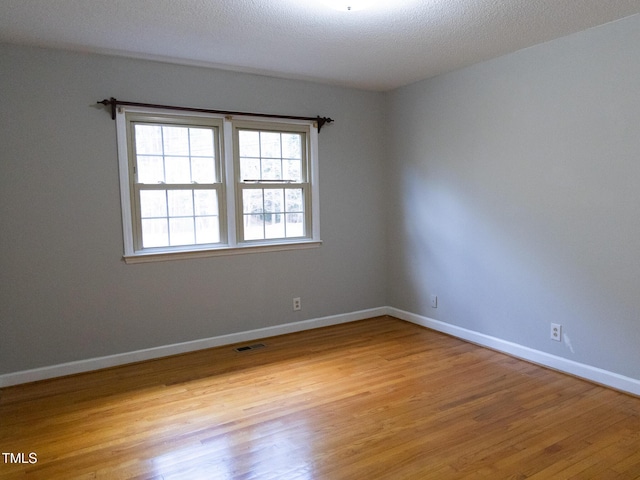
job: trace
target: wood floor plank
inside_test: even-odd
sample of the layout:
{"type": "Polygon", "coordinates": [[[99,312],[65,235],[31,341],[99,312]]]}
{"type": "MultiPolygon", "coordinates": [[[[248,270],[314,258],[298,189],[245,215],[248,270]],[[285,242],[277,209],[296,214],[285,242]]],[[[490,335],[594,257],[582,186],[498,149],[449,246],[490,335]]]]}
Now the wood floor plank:
{"type": "Polygon", "coordinates": [[[224,479],[330,480],[393,479],[467,479],[640,478],[640,399],[527,363],[391,317],[378,317],[368,320],[264,339],[266,347],[241,353],[227,346],[79,375],[1,389],[0,394],[0,449],[4,452],[37,454],[37,464],[0,462],[0,479],[224,479]]]}

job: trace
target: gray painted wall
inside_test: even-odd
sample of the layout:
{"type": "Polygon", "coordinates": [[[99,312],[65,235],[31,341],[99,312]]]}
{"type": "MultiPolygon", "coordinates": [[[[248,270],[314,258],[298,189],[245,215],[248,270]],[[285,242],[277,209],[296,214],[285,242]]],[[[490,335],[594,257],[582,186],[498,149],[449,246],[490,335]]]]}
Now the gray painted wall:
{"type": "Polygon", "coordinates": [[[120,58],[4,45],[0,45],[0,90],[2,97],[0,120],[0,323],[0,374],[204,338],[386,305],[385,262],[385,201],[380,192],[384,174],[383,95],[310,83],[120,58]],[[127,266],[120,260],[123,253],[115,126],[108,113],[94,102],[112,96],[122,100],[279,114],[331,116],[336,121],[319,134],[321,234],[324,244],[317,249],[220,257],[127,266]],[[302,297],[303,311],[292,312],[292,297],[302,297]]]}
{"type": "Polygon", "coordinates": [[[635,16],[396,90],[387,96],[391,130],[388,151],[392,195],[389,222],[389,299],[391,306],[635,378],[640,378],[640,48],[640,16],[635,16]],[[570,344],[549,340],[550,322],[562,323],[570,344]],[[429,294],[438,294],[439,306],[434,310],[428,305],[429,294]]]}
{"type": "Polygon", "coordinates": [[[640,378],[640,187],[640,16],[636,16],[383,94],[212,70],[109,57],[0,45],[0,90],[3,94],[0,122],[0,276],[0,374],[387,305],[635,378],[640,378]],[[94,102],[108,96],[135,101],[303,115],[329,115],[337,121],[323,130],[319,137],[322,248],[136,265],[123,264],[114,121],[94,102]],[[556,343],[549,339],[550,322],[562,323],[568,342],[556,343]],[[291,312],[291,297],[302,296],[303,312],[291,312]],[[429,294],[439,295],[438,309],[429,307],[429,294]]]}

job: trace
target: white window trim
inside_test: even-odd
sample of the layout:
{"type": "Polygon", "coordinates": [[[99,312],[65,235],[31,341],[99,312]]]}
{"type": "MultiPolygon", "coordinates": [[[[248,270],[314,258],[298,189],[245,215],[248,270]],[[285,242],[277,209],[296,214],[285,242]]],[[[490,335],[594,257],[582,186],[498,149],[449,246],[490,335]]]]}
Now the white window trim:
{"type": "Polygon", "coordinates": [[[116,126],[123,230],[124,252],[123,259],[127,264],[210,257],[217,256],[315,248],[323,244],[320,238],[319,203],[318,131],[315,122],[296,120],[286,120],[248,116],[239,116],[229,117],[221,115],[196,112],[178,115],[170,110],[140,107],[118,107],[116,114],[116,126]],[[130,167],[126,113],[134,113],[180,117],[190,117],[213,118],[222,120],[221,144],[225,195],[225,223],[220,229],[226,231],[226,243],[214,246],[209,245],[203,246],[191,245],[182,247],[135,250],[130,183],[130,167]],[[311,221],[307,228],[311,228],[311,235],[301,238],[266,240],[261,242],[239,243],[237,239],[237,228],[235,174],[233,147],[233,118],[244,121],[286,125],[297,124],[309,126],[309,180],[311,191],[311,221]]]}

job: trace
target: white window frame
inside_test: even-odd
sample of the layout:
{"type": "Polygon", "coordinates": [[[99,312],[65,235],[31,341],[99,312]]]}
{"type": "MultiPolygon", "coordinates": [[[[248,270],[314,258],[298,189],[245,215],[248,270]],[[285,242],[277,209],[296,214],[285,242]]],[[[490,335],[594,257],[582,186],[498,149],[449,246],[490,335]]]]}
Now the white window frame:
{"type": "Polygon", "coordinates": [[[124,252],[123,258],[127,264],[213,256],[311,248],[317,247],[322,243],[320,239],[318,171],[318,131],[316,122],[245,116],[227,116],[195,112],[174,112],[162,109],[139,107],[117,107],[116,122],[123,230],[124,252]],[[219,172],[222,180],[219,197],[221,242],[217,244],[145,248],[137,244],[139,236],[136,231],[140,222],[134,199],[135,190],[130,126],[130,121],[148,121],[160,120],[170,124],[187,126],[197,124],[199,119],[205,123],[220,125],[218,142],[220,154],[219,172]],[[248,125],[257,129],[287,131],[287,125],[297,132],[303,129],[306,139],[306,161],[308,190],[306,195],[305,222],[305,237],[264,240],[241,241],[242,210],[238,159],[233,131],[248,125]]]}

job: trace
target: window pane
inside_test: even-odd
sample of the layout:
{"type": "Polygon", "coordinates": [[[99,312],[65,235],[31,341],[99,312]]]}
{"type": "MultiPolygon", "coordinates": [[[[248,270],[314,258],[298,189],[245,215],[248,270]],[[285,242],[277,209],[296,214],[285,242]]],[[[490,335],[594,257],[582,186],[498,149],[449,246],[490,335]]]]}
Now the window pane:
{"type": "Polygon", "coordinates": [[[212,129],[196,128],[189,128],[190,144],[190,154],[193,156],[200,156],[213,157],[215,156],[214,149],[214,138],[212,129]]]}
{"type": "Polygon", "coordinates": [[[164,174],[163,156],[146,156],[138,155],[137,160],[137,169],[138,183],[155,184],[165,181],[164,174]]]}
{"type": "Polygon", "coordinates": [[[253,240],[264,239],[264,231],[263,214],[258,214],[256,215],[244,215],[244,240],[253,240]]]}
{"type": "Polygon", "coordinates": [[[262,213],[264,208],[263,191],[259,189],[248,189],[243,191],[243,213],[248,214],[253,214],[262,213]]]}
{"type": "Polygon", "coordinates": [[[288,238],[293,237],[300,237],[304,236],[304,215],[300,213],[289,213],[285,215],[286,225],[286,235],[288,238]]]}
{"type": "Polygon", "coordinates": [[[160,126],[135,124],[135,148],[138,155],[143,154],[162,155],[163,151],[162,146],[162,132],[160,126]]]}
{"type": "Polygon", "coordinates": [[[189,155],[189,129],[184,127],[162,127],[163,133],[163,137],[164,155],[189,155]]]}
{"type": "Polygon", "coordinates": [[[262,174],[259,178],[263,180],[278,180],[282,179],[281,164],[281,160],[274,160],[268,159],[262,161],[262,174]]]}
{"type": "Polygon", "coordinates": [[[193,190],[171,190],[167,192],[168,200],[168,209],[170,217],[183,216],[193,216],[193,190]]]}
{"type": "Polygon", "coordinates": [[[265,239],[284,238],[285,236],[285,230],[284,215],[280,214],[265,214],[265,239]]]}
{"type": "Polygon", "coordinates": [[[189,157],[167,157],[165,160],[166,183],[171,183],[186,184],[191,183],[190,166],[189,157]]]}
{"type": "Polygon", "coordinates": [[[170,244],[171,246],[195,244],[194,225],[194,221],[193,216],[189,218],[169,218],[169,228],[170,244]]]}
{"type": "Polygon", "coordinates": [[[283,180],[290,180],[296,182],[302,182],[301,165],[301,160],[283,160],[283,180]]]}
{"type": "Polygon", "coordinates": [[[219,216],[208,216],[206,217],[196,217],[196,244],[219,243],[220,241],[219,216]]]}
{"type": "Polygon", "coordinates": [[[268,132],[260,132],[261,158],[281,158],[280,133],[268,132]]]}
{"type": "Polygon", "coordinates": [[[239,133],[239,155],[242,157],[260,157],[260,136],[259,132],[240,130],[239,133]]]}
{"type": "Polygon", "coordinates": [[[286,189],[286,195],[285,212],[303,212],[304,210],[303,198],[302,189],[286,189]]]}
{"type": "Polygon", "coordinates": [[[207,157],[203,158],[191,158],[192,176],[192,181],[198,183],[212,183],[216,182],[216,176],[214,158],[212,157],[207,157]]]}
{"type": "Polygon", "coordinates": [[[142,234],[143,248],[162,247],[168,245],[168,236],[167,219],[142,219],[141,223],[142,229],[142,234]]]}
{"type": "Polygon", "coordinates": [[[284,133],[282,135],[282,157],[290,159],[302,159],[302,149],[301,147],[302,143],[300,134],[284,133]]]}
{"type": "Polygon", "coordinates": [[[195,215],[219,215],[217,194],[216,190],[194,190],[194,199],[195,215]]]}
{"type": "Polygon", "coordinates": [[[153,190],[152,191],[144,190],[140,192],[140,202],[141,218],[148,218],[167,217],[167,207],[166,192],[162,190],[157,191],[153,190]]]}
{"type": "Polygon", "coordinates": [[[240,158],[240,170],[241,168],[240,177],[241,181],[248,180],[260,180],[261,178],[260,160],[251,158],[240,158]]]}
{"type": "Polygon", "coordinates": [[[264,212],[283,212],[284,202],[284,193],[283,189],[264,189],[264,212]]]}

